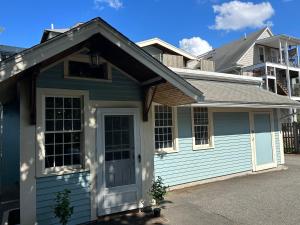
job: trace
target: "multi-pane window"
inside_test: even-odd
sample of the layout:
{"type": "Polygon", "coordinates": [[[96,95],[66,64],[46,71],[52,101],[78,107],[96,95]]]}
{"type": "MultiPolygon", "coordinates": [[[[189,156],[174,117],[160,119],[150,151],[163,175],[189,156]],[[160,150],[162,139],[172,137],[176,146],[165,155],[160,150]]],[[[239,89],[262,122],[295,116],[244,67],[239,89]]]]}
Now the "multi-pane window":
{"type": "Polygon", "coordinates": [[[155,105],[154,108],[154,113],[155,119],[154,117],[155,123],[155,149],[168,149],[173,148],[174,140],[173,142],[174,136],[174,131],[173,116],[173,112],[171,107],[160,105],[155,105]]]}
{"type": "Polygon", "coordinates": [[[194,133],[195,145],[209,145],[210,138],[209,135],[209,127],[208,110],[207,108],[199,107],[193,107],[193,119],[194,133]]]}
{"type": "Polygon", "coordinates": [[[81,120],[82,114],[81,112],[82,108],[81,97],[45,97],[45,168],[79,165],[81,164],[81,137],[82,129],[81,120]]]}

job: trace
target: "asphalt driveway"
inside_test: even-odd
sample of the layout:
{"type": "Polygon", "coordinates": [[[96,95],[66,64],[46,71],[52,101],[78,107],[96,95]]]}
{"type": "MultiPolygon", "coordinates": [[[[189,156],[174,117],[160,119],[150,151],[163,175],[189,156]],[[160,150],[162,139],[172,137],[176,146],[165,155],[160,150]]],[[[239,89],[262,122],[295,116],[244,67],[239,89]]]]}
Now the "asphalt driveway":
{"type": "Polygon", "coordinates": [[[250,225],[267,225],[300,224],[300,155],[287,155],[286,159],[288,170],[270,172],[266,173],[240,177],[190,188],[170,192],[168,196],[170,203],[166,204],[166,208],[163,212],[165,217],[169,220],[168,224],[177,225],[205,225],[209,224],[214,225],[241,225],[245,224],[250,225]]]}
{"type": "Polygon", "coordinates": [[[162,212],[164,217],[157,219],[153,219],[146,215],[125,216],[104,222],[98,222],[98,224],[132,224],[151,225],[149,224],[162,225],[166,224],[175,225],[270,225],[300,225],[300,155],[287,155],[286,159],[288,170],[277,171],[235,178],[227,180],[174,191],[170,192],[167,197],[167,202],[162,212]]]}

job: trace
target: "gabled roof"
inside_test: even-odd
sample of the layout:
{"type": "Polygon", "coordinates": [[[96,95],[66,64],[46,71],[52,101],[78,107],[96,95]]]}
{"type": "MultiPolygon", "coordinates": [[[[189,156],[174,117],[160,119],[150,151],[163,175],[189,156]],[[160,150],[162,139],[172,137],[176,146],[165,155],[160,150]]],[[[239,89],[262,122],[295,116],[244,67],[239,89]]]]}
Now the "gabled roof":
{"type": "MultiPolygon", "coordinates": [[[[0,82],[10,79],[33,67],[55,59],[55,57],[65,54],[71,49],[80,45],[88,40],[95,44],[102,44],[103,50],[108,54],[108,57],[113,58],[125,57],[125,52],[131,60],[132,68],[135,69],[139,69],[138,65],[142,65],[147,70],[147,74],[139,74],[141,81],[151,84],[151,80],[163,79],[181,91],[195,101],[201,96],[201,92],[154,58],[126,37],[100,18],[95,18],[85,23],[77,26],[46,41],[23,51],[1,62],[0,63],[0,82]],[[118,51],[118,55],[114,56],[109,50],[107,46],[113,48],[118,51]],[[146,80],[147,76],[148,75],[148,80],[146,80]]],[[[119,60],[121,66],[129,66],[124,64],[123,60],[119,60]]],[[[139,70],[137,70],[136,75],[138,75],[139,70]]]]}
{"type": "Polygon", "coordinates": [[[255,44],[255,42],[261,35],[264,31],[269,30],[269,28],[265,28],[260,30],[253,33],[249,34],[246,38],[244,37],[238,40],[234,41],[219,48],[214,49],[211,51],[200,56],[198,57],[201,58],[207,58],[212,57],[212,59],[215,63],[215,67],[216,71],[220,71],[221,72],[226,71],[226,69],[237,66],[238,62],[251,46],[255,44]]]}
{"type": "Polygon", "coordinates": [[[203,98],[196,105],[216,107],[236,107],[259,108],[289,108],[291,107],[300,108],[300,103],[290,99],[286,96],[282,96],[266,90],[261,87],[262,82],[262,78],[248,77],[244,76],[220,73],[203,71],[188,69],[170,68],[183,77],[188,82],[203,92],[203,98]]]}
{"type": "Polygon", "coordinates": [[[138,45],[138,46],[143,48],[144,47],[154,45],[158,45],[168,49],[172,51],[189,59],[189,60],[194,59],[196,59],[196,56],[193,55],[168,43],[158,38],[153,38],[151,39],[150,39],[135,43],[138,45]]]}
{"type": "Polygon", "coordinates": [[[41,43],[47,41],[47,40],[56,36],[62,33],[64,33],[70,30],[71,29],[83,24],[83,23],[79,22],[81,23],[77,23],[73,26],[69,28],[65,28],[55,29],[57,28],[49,29],[45,29],[42,36],[41,41],[41,43]]]}

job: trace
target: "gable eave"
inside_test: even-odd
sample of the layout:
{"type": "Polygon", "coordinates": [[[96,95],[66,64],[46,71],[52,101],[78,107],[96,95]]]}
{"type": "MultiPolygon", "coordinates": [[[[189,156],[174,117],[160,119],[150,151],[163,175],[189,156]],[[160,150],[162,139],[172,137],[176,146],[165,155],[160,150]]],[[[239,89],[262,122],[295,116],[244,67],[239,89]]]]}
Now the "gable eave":
{"type": "Polygon", "coordinates": [[[37,45],[18,54],[11,58],[4,61],[0,64],[0,82],[4,81],[21,73],[66,50],[77,44],[81,43],[94,35],[99,34],[106,38],[119,48],[126,52],[131,56],[150,69],[156,74],[184,92],[186,94],[196,101],[202,93],[175,73],[159,62],[146,52],[122,34],[100,18],[96,18],[87,22],[64,33],[60,34],[45,42],[37,45]]]}
{"type": "Polygon", "coordinates": [[[196,59],[197,57],[189,53],[174,46],[158,38],[154,38],[150,39],[135,43],[138,45],[138,46],[143,48],[144,47],[151,46],[156,44],[168,49],[181,55],[189,59],[190,60],[196,59]]]}
{"type": "Polygon", "coordinates": [[[254,40],[249,48],[244,51],[244,53],[240,56],[236,62],[236,64],[241,64],[240,62],[242,58],[246,55],[255,44],[256,42],[266,30],[267,31],[271,34],[269,35],[273,35],[270,29],[268,28],[270,27],[267,27],[262,30],[261,31],[258,37],[254,40]]]}

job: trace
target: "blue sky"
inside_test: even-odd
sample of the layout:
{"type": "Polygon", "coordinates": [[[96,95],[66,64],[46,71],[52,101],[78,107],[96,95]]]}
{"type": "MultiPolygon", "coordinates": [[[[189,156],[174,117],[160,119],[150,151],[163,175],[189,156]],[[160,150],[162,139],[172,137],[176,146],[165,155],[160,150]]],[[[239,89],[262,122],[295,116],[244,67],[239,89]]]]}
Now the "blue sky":
{"type": "Polygon", "coordinates": [[[300,27],[299,18],[300,0],[277,0],[261,1],[251,0],[247,1],[201,0],[99,0],[53,0],[49,1],[33,0],[22,1],[18,0],[1,1],[0,25],[3,29],[0,35],[0,44],[4,44],[25,47],[29,47],[39,42],[44,28],[49,28],[52,22],[56,28],[70,27],[78,22],[83,22],[95,17],[101,17],[133,41],[139,41],[154,37],[159,37],[168,42],[177,46],[182,38],[187,40],[181,45],[188,50],[208,48],[209,45],[216,47],[260,28],[270,23],[274,33],[285,33],[293,36],[300,37],[300,27]],[[206,40],[209,44],[202,42],[206,40]]]}

